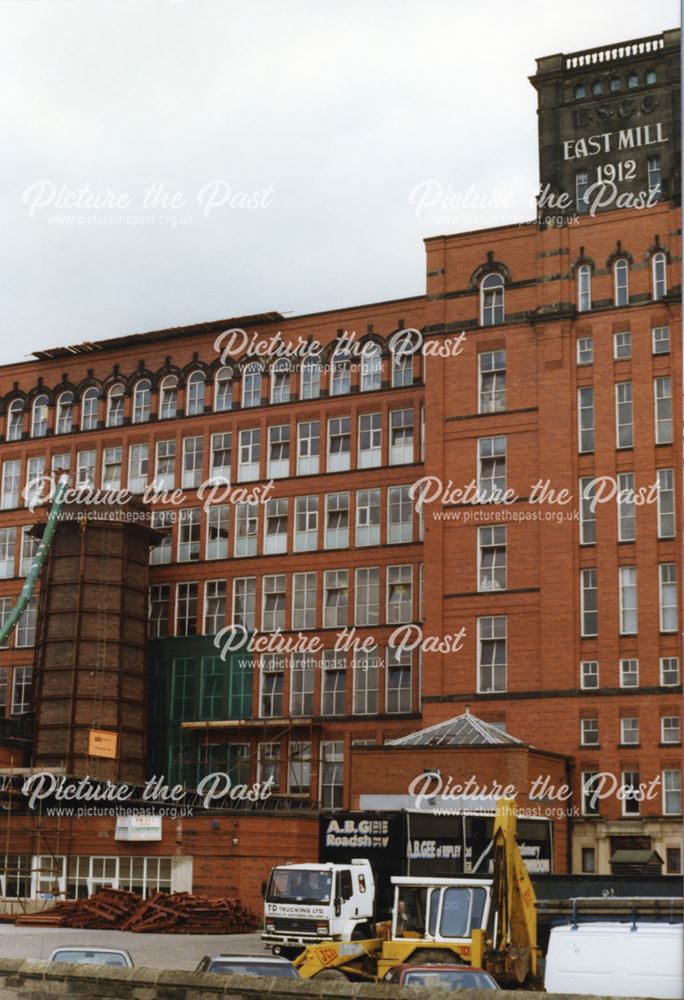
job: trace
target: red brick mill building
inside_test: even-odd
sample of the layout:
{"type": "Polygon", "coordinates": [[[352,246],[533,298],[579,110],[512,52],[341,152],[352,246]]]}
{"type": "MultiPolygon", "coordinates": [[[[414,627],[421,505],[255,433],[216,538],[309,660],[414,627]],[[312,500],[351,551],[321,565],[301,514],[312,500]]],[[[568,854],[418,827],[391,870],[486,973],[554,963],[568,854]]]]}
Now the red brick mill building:
{"type": "Polygon", "coordinates": [[[237,894],[258,909],[260,884],[273,862],[318,856],[320,814],[410,811],[409,783],[425,771],[519,788],[520,803],[552,818],[552,871],[607,874],[621,848],[658,854],[663,874],[681,872],[681,451],[678,431],[682,384],[677,31],[648,39],[540,60],[532,81],[539,94],[541,184],[569,201],[528,224],[430,238],[426,242],[426,295],[291,318],[267,313],[36,352],[31,361],[0,368],[0,611],[7,616],[23,584],[35,543],[28,530],[44,521],[47,505],[27,506],[23,487],[46,470],[67,469],[75,484],[130,491],[129,521],[62,519],[36,598],[0,655],[4,766],[141,784],[154,773],[191,790],[206,773],[225,771],[235,783],[270,782],[274,791],[262,809],[243,804],[162,819],[161,828],[134,832],[112,816],[76,817],[29,810],[8,777],[0,892],[8,907],[50,890],[78,896],[103,884],[237,894]],[[306,636],[309,649],[221,654],[213,639],[235,625],[260,635],[306,636]],[[235,327],[259,344],[322,345],[305,359],[220,351],[235,327]],[[552,795],[532,803],[528,789],[538,775],[573,789],[574,817],[558,817],[552,795]],[[254,494],[205,505],[199,486],[219,476],[254,494]],[[424,347],[408,356],[390,350],[396,333],[421,330],[424,347]],[[599,182],[619,175],[632,204],[609,202],[599,182]],[[399,627],[414,640],[420,625],[424,644],[388,645],[399,627]],[[612,778],[623,790],[646,786],[644,801],[609,788],[612,778]],[[416,482],[425,503],[418,511],[409,491],[416,482]],[[151,501],[145,489],[153,480],[164,491],[151,501]],[[339,345],[365,345],[363,359],[339,345]],[[98,733],[109,756],[94,752],[98,733]],[[347,649],[334,648],[346,628],[347,649]]]}

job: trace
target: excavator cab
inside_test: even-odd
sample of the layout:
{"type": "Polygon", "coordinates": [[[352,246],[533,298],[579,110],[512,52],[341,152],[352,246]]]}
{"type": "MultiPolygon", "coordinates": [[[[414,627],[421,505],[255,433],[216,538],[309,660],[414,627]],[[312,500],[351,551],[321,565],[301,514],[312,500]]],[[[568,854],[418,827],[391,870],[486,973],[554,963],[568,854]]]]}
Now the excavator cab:
{"type": "Polygon", "coordinates": [[[392,940],[414,938],[426,941],[469,942],[473,931],[486,928],[491,902],[492,880],[467,880],[396,877],[392,879],[395,890],[392,923],[392,940]]]}

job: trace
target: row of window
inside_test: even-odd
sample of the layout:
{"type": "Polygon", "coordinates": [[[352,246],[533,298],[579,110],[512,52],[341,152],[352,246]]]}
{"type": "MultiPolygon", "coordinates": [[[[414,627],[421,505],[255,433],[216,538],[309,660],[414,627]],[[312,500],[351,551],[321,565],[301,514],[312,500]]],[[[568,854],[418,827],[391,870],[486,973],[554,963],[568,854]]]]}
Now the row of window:
{"type": "MultiPolygon", "coordinates": [[[[575,100],[584,99],[589,93],[593,96],[600,96],[608,92],[613,93],[620,92],[623,88],[623,79],[616,75],[606,79],[599,78],[593,81],[591,85],[580,82],[575,84],[574,91],[575,100]]],[[[626,78],[627,89],[637,89],[640,84],[639,74],[635,71],[630,71],[626,78]]],[[[649,68],[644,75],[644,83],[651,86],[657,82],[657,71],[649,68]]]]}
{"type": "MultiPolygon", "coordinates": [[[[322,590],[319,597],[318,572],[292,573],[290,583],[290,622],[288,626],[288,574],[271,574],[261,577],[261,608],[259,627],[262,631],[290,630],[295,631],[323,628],[344,628],[351,626],[395,625],[417,621],[414,609],[414,565],[386,566],[384,573],[377,567],[357,568],[353,574],[347,569],[327,570],[322,573],[322,590]],[[381,581],[384,581],[384,600],[381,592],[381,581]],[[353,579],[354,589],[350,596],[350,583],[353,579]]],[[[171,584],[155,584],[149,588],[149,634],[154,639],[173,633],[179,636],[214,635],[228,623],[251,631],[257,628],[257,576],[233,578],[232,583],[232,604],[228,608],[228,581],[221,579],[204,581],[203,616],[198,618],[199,585],[196,581],[176,584],[174,618],[171,622],[171,584]]],[[[422,563],[418,572],[419,620],[422,620],[422,563]]]]}
{"type": "MultiPolygon", "coordinates": [[[[352,542],[358,547],[411,543],[417,536],[422,538],[422,520],[419,518],[418,533],[414,527],[415,515],[409,486],[396,486],[383,491],[379,488],[330,493],[323,496],[309,495],[268,500],[264,504],[244,502],[234,505],[211,505],[203,517],[200,507],[153,512],[151,526],[169,531],[159,545],[150,551],[150,562],[155,566],[173,561],[172,525],[178,523],[175,552],[178,562],[225,559],[231,555],[230,537],[233,537],[232,554],[234,558],[348,548],[352,542]],[[386,492],[385,519],[381,517],[383,492],[386,492]],[[291,512],[295,521],[290,527],[291,512]]],[[[8,568],[14,551],[8,549],[8,568]]],[[[2,557],[2,531],[0,531],[0,561],[2,557]]]]}
{"type": "MultiPolygon", "coordinates": [[[[651,351],[654,356],[667,355],[671,351],[670,331],[668,326],[652,327],[651,334],[651,351]]],[[[632,358],[632,335],[630,330],[613,333],[613,360],[628,360],[632,358]]],[[[577,364],[582,366],[594,364],[594,347],[592,335],[578,337],[576,346],[577,358],[577,364]]]]}
{"type": "MultiPolygon", "coordinates": [[[[243,367],[240,378],[232,367],[219,368],[213,377],[213,400],[208,404],[210,390],[205,373],[199,370],[192,372],[185,383],[184,408],[182,412],[185,416],[200,415],[211,410],[218,413],[227,412],[238,406],[243,409],[270,403],[286,403],[292,399],[298,384],[300,400],[318,399],[326,386],[324,375],[328,372],[327,392],[331,396],[347,395],[355,385],[363,392],[381,390],[383,382],[383,357],[378,344],[365,344],[358,361],[359,380],[353,379],[355,365],[349,351],[340,351],[333,355],[328,366],[323,365],[317,356],[309,356],[303,360],[297,372],[289,360],[282,358],[270,365],[255,361],[243,367]]],[[[133,424],[147,423],[153,416],[160,420],[173,419],[181,413],[181,382],[178,375],[168,374],[159,383],[157,405],[153,411],[153,384],[150,378],[140,378],[133,384],[130,419],[133,424]]],[[[123,426],[126,415],[127,386],[122,382],[113,382],[104,395],[104,414],[101,409],[103,391],[95,385],[85,389],[81,395],[79,427],[81,431],[94,430],[103,424],[110,428],[123,426]]],[[[54,428],[55,434],[68,434],[75,430],[77,397],[73,390],[65,390],[57,397],[54,428]]],[[[45,437],[50,427],[50,399],[47,393],[39,393],[30,407],[30,437],[45,437]]],[[[26,430],[27,404],[19,397],[8,405],[6,431],[7,441],[21,440],[26,430]]],[[[397,388],[413,385],[413,355],[396,352],[390,354],[391,384],[397,388]]]]}
{"type": "MultiPolygon", "coordinates": [[[[634,658],[620,659],[619,666],[619,686],[625,688],[639,687],[639,660],[634,658]]],[[[659,682],[661,686],[678,686],[680,682],[679,661],[678,657],[661,657],[660,664],[659,682]]],[[[600,689],[600,679],[599,662],[594,659],[580,662],[580,684],[582,689],[600,689]]]]}
{"type": "MultiPolygon", "coordinates": [[[[352,419],[348,416],[327,419],[325,470],[321,462],[321,420],[306,421],[296,424],[296,449],[291,449],[291,428],[289,424],[269,426],[267,430],[266,457],[262,456],[262,433],[259,427],[238,431],[236,455],[234,461],[232,432],[210,434],[208,462],[205,461],[205,437],[201,436],[183,437],[179,450],[176,439],[158,440],[153,444],[153,457],[149,443],[129,445],[127,471],[124,477],[124,449],[121,445],[102,448],[99,487],[104,490],[119,490],[125,485],[132,493],[144,493],[149,486],[148,499],[163,499],[162,494],[176,488],[193,489],[210,480],[217,484],[291,477],[291,451],[296,451],[296,475],[309,475],[346,471],[352,469],[352,419]]],[[[414,408],[389,411],[388,448],[383,449],[383,422],[381,413],[360,414],[358,418],[356,433],[356,469],[413,463],[417,459],[414,444],[414,408]]],[[[19,506],[22,471],[21,459],[10,459],[3,463],[0,508],[9,509],[19,506]]],[[[46,456],[32,456],[27,460],[24,496],[26,506],[47,491],[42,480],[47,473],[46,456]]],[[[97,485],[97,449],[87,449],[76,453],[75,487],[97,485]]],[[[52,454],[50,462],[52,476],[58,471],[71,472],[72,455],[67,452],[52,454]]]]}
{"type": "MultiPolygon", "coordinates": [[[[681,721],[679,715],[667,714],[662,714],[660,721],[660,740],[662,744],[679,744],[681,740],[681,721]]],[[[620,718],[619,739],[620,745],[640,745],[640,719],[636,716],[625,716],[620,718]]],[[[599,729],[599,719],[595,717],[580,719],[580,742],[582,746],[600,746],[599,729]]]]}
{"type": "MultiPolygon", "coordinates": [[[[480,326],[493,326],[502,324],[505,320],[504,276],[500,273],[492,271],[480,281],[480,326]]],[[[613,264],[613,306],[629,306],[629,260],[625,257],[619,257],[613,264]]],[[[659,251],[652,254],[650,262],[651,272],[651,294],[654,301],[662,299],[667,293],[667,259],[665,253],[659,251]]],[[[591,285],[592,273],[591,265],[584,263],[577,268],[576,277],[577,281],[578,311],[585,312],[592,309],[591,285]]],[[[586,207],[586,196],[589,185],[589,174],[585,170],[576,174],[577,204],[586,207]]],[[[659,159],[651,158],[648,175],[650,184],[660,190],[661,181],[659,159]]]]}
{"type": "Polygon", "coordinates": [[[14,899],[45,899],[47,894],[70,899],[85,899],[105,887],[135,892],[146,897],[156,892],[171,892],[172,858],[137,856],[133,857],[119,856],[38,855],[7,853],[0,855],[0,897],[14,899]]]}
{"type": "MultiPolygon", "coordinates": [[[[636,504],[637,495],[635,474],[631,472],[622,472],[616,476],[617,533],[619,542],[635,542],[637,529],[636,504]]],[[[657,538],[664,539],[675,537],[674,470],[670,468],[656,469],[656,484],[657,538]]],[[[597,539],[597,522],[598,492],[596,477],[583,477],[579,480],[580,510],[580,544],[585,545],[594,545],[597,539]]]]}
{"type": "MultiPolygon", "coordinates": [[[[412,710],[412,657],[410,651],[386,647],[384,662],[377,647],[373,650],[355,654],[349,672],[345,655],[333,650],[324,653],[321,665],[320,708],[321,715],[329,717],[348,715],[347,675],[352,673],[351,711],[353,715],[375,715],[383,711],[388,714],[406,713],[412,710]]],[[[287,666],[284,655],[266,654],[261,657],[259,676],[259,714],[260,718],[307,717],[315,714],[316,677],[319,667],[318,661],[308,654],[294,655],[287,666]]]]}
{"type": "MultiPolygon", "coordinates": [[[[619,634],[625,636],[638,634],[638,607],[637,566],[620,566],[618,570],[619,610],[619,634]]],[[[678,616],[676,564],[672,562],[658,564],[659,602],[659,620],[661,633],[674,633],[678,631],[678,616]]],[[[598,572],[594,567],[580,570],[581,638],[593,638],[599,635],[598,597],[598,572]]]]}
{"type": "MultiPolygon", "coordinates": [[[[612,264],[613,284],[613,305],[617,307],[628,306],[630,301],[629,282],[629,261],[621,256],[612,264]]],[[[662,299],[667,293],[667,262],[665,253],[657,252],[652,255],[650,263],[651,267],[651,294],[654,301],[662,299]]],[[[589,311],[592,307],[592,266],[585,263],[579,266],[576,273],[577,287],[577,307],[579,312],[589,311]]],[[[589,186],[589,178],[586,172],[577,173],[577,204],[586,204],[585,195],[589,186]]],[[[660,181],[658,173],[658,186],[660,181]]]]}
{"type": "MultiPolygon", "coordinates": [[[[654,426],[655,444],[671,444],[673,440],[672,380],[670,376],[657,376],[653,380],[654,426]]],[[[631,380],[615,383],[615,444],[618,449],[634,448],[635,439],[633,396],[633,388],[631,380]]],[[[583,386],[577,389],[578,409],[578,453],[594,452],[596,423],[595,414],[595,392],[593,386],[583,386]]]]}
{"type": "MultiPolygon", "coordinates": [[[[507,691],[507,615],[481,617],[477,619],[477,688],[480,693],[507,691]]],[[[669,686],[679,684],[679,660],[675,657],[665,657],[660,659],[661,684],[669,686]]],[[[583,661],[580,668],[581,678],[581,687],[585,689],[599,688],[599,661],[583,661]]],[[[620,685],[624,687],[638,686],[638,660],[634,659],[620,660],[620,685]]],[[[672,626],[668,631],[676,631],[676,607],[673,621],[669,614],[669,604],[667,624],[672,626]]]]}
{"type": "MultiPolygon", "coordinates": [[[[666,874],[682,874],[682,851],[681,847],[675,847],[665,846],[665,870],[666,874]]],[[[581,849],[581,872],[589,874],[596,874],[597,870],[596,861],[596,848],[592,846],[583,846],[581,849]]]]}
{"type": "MultiPolygon", "coordinates": [[[[663,816],[678,816],[682,814],[681,770],[673,768],[663,770],[660,776],[660,798],[663,816]]],[[[641,815],[641,806],[644,795],[643,787],[640,789],[641,780],[639,770],[622,770],[621,775],[621,812],[624,817],[641,815]]],[[[582,814],[586,816],[599,816],[602,800],[599,796],[602,778],[600,772],[590,771],[581,771],[582,791],[582,814]]]]}
{"type": "MultiPolygon", "coordinates": [[[[267,782],[276,794],[310,797],[312,793],[313,773],[313,748],[311,742],[289,740],[284,747],[277,741],[258,743],[256,753],[256,781],[267,782]]],[[[203,748],[203,759],[198,763],[185,760],[182,748],[171,745],[166,773],[174,773],[180,762],[182,776],[189,788],[206,774],[221,771],[228,773],[233,784],[249,784],[253,779],[249,744],[210,744],[203,748]]],[[[318,750],[318,801],[322,809],[340,809],[343,805],[344,773],[344,743],[340,741],[321,741],[318,750]]]]}

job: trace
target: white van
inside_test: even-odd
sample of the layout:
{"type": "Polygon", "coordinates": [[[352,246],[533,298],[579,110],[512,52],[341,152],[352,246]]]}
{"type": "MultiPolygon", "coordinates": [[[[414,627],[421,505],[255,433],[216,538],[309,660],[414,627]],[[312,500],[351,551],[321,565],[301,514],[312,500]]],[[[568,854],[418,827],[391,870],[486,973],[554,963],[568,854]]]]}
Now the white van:
{"type": "Polygon", "coordinates": [[[545,988],[549,993],[586,994],[630,998],[661,998],[665,1000],[680,1000],[684,995],[684,924],[592,922],[571,926],[555,927],[551,930],[545,968],[545,988]]]}

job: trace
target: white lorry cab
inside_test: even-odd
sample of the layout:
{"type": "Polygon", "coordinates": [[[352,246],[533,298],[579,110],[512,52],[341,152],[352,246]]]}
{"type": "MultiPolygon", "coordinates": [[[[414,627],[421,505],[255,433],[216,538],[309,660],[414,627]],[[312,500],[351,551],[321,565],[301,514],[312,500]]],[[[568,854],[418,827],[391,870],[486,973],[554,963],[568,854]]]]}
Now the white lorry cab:
{"type": "Polygon", "coordinates": [[[546,958],[544,986],[548,993],[596,995],[607,997],[654,998],[661,1000],[680,1000],[684,995],[684,930],[682,924],[636,922],[590,922],[552,928],[546,958]]]}
{"type": "Polygon", "coordinates": [[[372,937],[372,925],[374,914],[375,886],[370,861],[355,858],[350,864],[319,863],[282,865],[272,869],[264,893],[264,931],[261,938],[277,952],[298,951],[310,944],[328,940],[348,941],[372,937]]]}

